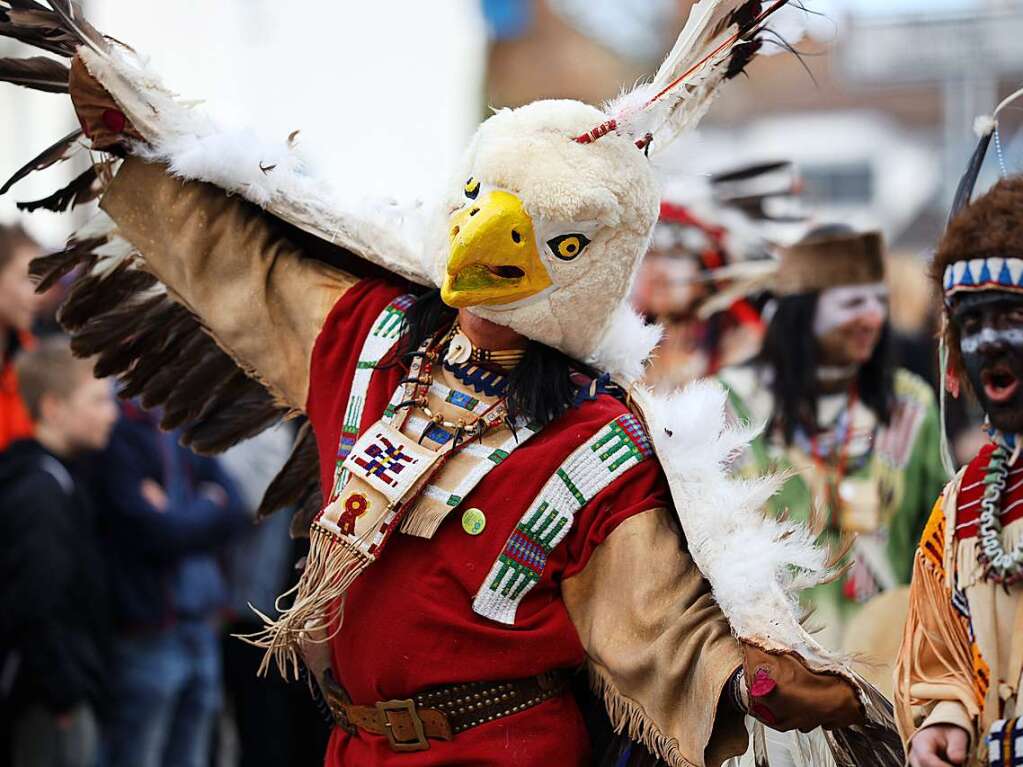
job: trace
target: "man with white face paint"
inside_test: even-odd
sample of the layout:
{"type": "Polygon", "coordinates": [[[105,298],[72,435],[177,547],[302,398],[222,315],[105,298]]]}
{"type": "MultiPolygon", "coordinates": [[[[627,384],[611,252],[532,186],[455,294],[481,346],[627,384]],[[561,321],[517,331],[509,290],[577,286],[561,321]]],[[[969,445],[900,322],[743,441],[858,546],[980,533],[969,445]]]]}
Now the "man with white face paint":
{"type": "Polygon", "coordinates": [[[1023,487],[1020,458],[1023,423],[1023,251],[1019,214],[1023,207],[1023,177],[1006,178],[953,218],[936,252],[932,272],[944,295],[944,343],[949,353],[944,385],[954,397],[964,388],[971,389],[986,414],[989,440],[940,495],[921,539],[914,564],[909,615],[896,675],[896,708],[911,767],[958,765],[1007,767],[1023,762],[1023,725],[1020,719],[1020,685],[1023,666],[1023,542],[1023,487]]]}
{"type": "MultiPolygon", "coordinates": [[[[881,238],[877,233],[860,234],[840,225],[816,229],[798,244],[782,250],[774,291],[777,300],[760,355],[750,364],[725,370],[721,377],[729,389],[732,409],[738,418],[768,425],[763,435],[752,444],[741,463],[744,473],[757,474],[779,469],[795,473],[772,503],[774,511],[812,520],[819,508],[824,535],[840,546],[851,542],[848,571],[837,581],[807,591],[807,606],[816,609],[814,624],[822,626],[823,643],[835,649],[859,649],[863,642],[860,627],[865,621],[869,631],[886,622],[866,616],[891,612],[901,615],[915,546],[930,507],[930,495],[946,481],[938,449],[938,417],[929,385],[890,362],[887,290],[881,238]],[[869,612],[849,627],[865,603],[875,599],[869,612]]],[[[873,637],[868,650],[880,664],[874,676],[887,688],[898,639],[893,633],[886,642],[873,637]]]]}

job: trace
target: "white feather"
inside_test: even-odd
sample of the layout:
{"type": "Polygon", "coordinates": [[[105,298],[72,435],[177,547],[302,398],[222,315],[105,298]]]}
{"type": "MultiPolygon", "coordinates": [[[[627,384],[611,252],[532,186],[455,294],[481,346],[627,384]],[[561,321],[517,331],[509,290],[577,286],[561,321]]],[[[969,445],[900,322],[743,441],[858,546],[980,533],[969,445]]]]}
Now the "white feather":
{"type": "Polygon", "coordinates": [[[95,213],[83,226],[76,230],[74,238],[79,241],[107,236],[114,232],[116,225],[112,219],[101,209],[97,209],[95,213]]]}
{"type": "Polygon", "coordinates": [[[96,248],[93,252],[97,260],[89,273],[103,279],[127,261],[131,261],[134,257],[136,252],[133,246],[127,241],[119,237],[111,236],[105,243],[96,248]]]}
{"type": "Polygon", "coordinates": [[[692,7],[684,28],[651,82],[639,85],[606,105],[605,110],[617,125],[617,130],[638,138],[650,134],[654,136],[653,153],[662,150],[683,132],[695,128],[717,96],[731,56],[736,47],[747,44],[743,39],[728,43],[738,30],[737,24],[723,25],[729,16],[744,4],[747,0],[701,0],[692,7]]]}
{"type": "Polygon", "coordinates": [[[997,126],[997,121],[992,115],[980,115],[975,118],[973,128],[977,137],[981,138],[994,132],[997,126]]]}
{"type": "Polygon", "coordinates": [[[611,374],[613,378],[624,384],[628,385],[638,380],[643,374],[644,366],[652,351],[660,341],[664,330],[662,326],[657,324],[649,324],[629,306],[627,302],[623,302],[613,315],[597,345],[587,362],[600,370],[611,374]]]}
{"type": "Polygon", "coordinates": [[[769,646],[792,649],[825,665],[835,661],[800,625],[799,591],[829,578],[828,557],[805,526],[764,515],[763,507],[784,481],[784,476],[769,476],[755,480],[741,480],[729,476],[729,464],[760,430],[756,425],[728,424],[725,389],[713,381],[700,381],[668,396],[658,396],[643,387],[633,387],[633,398],[645,417],[657,454],[669,480],[673,501],[693,559],[711,585],[714,596],[737,635],[769,646]]]}
{"type": "Polygon", "coordinates": [[[182,101],[169,91],[146,61],[128,49],[115,45],[106,55],[82,48],[79,53],[89,72],[105,86],[147,142],[134,148],[133,153],[150,160],[164,162],[179,177],[209,182],[261,206],[274,215],[310,233],[338,245],[415,283],[430,284],[430,277],[422,268],[420,249],[409,245],[410,240],[375,217],[353,212],[340,206],[328,185],[308,174],[299,152],[287,136],[275,141],[264,139],[251,130],[222,127],[193,102],[182,101]]]}

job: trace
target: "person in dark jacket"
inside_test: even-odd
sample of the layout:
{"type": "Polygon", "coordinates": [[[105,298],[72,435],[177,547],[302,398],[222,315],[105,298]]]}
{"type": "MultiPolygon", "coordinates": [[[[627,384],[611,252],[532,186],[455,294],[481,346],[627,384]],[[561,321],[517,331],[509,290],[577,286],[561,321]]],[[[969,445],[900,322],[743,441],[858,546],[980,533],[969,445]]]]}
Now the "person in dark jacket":
{"type": "Polygon", "coordinates": [[[197,456],[178,444],[179,433],[160,431],[158,413],[147,412],[127,401],[101,462],[98,481],[105,532],[106,556],[111,570],[115,628],[112,713],[104,736],[110,767],[201,767],[208,764],[211,732],[221,705],[221,663],[216,622],[227,595],[217,556],[220,549],[251,520],[232,481],[215,460],[197,456]]]}
{"type": "Polygon", "coordinates": [[[18,767],[93,767],[98,756],[97,709],[103,699],[108,639],[108,616],[104,567],[95,526],[94,509],[81,482],[76,461],[83,453],[104,448],[117,415],[109,383],[93,379],[89,362],[74,359],[65,340],[54,337],[19,357],[17,374],[21,396],[36,426],[36,437],[14,441],[0,456],[0,615],[0,698],[4,704],[0,718],[11,725],[9,751],[0,762],[18,767]]]}

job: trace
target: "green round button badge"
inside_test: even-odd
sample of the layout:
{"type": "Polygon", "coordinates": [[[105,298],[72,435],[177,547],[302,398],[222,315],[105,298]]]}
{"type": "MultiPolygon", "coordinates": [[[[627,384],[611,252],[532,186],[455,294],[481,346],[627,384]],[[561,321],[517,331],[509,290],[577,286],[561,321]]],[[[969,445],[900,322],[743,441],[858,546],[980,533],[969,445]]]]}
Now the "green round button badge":
{"type": "Polygon", "coordinates": [[[462,514],[462,526],[466,533],[474,536],[482,533],[486,525],[486,518],[484,513],[478,508],[469,508],[462,514]]]}

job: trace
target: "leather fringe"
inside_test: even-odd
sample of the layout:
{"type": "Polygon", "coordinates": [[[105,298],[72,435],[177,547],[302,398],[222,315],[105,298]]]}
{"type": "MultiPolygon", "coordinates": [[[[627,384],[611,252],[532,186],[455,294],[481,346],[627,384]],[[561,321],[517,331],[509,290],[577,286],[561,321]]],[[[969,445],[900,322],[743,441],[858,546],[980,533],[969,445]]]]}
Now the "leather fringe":
{"type": "Polygon", "coordinates": [[[274,663],[284,679],[299,678],[300,645],[304,642],[329,642],[341,628],[340,603],[346,591],[371,562],[361,552],[315,522],[311,528],[309,553],[305,569],[297,585],[277,599],[280,616],[275,620],[256,611],[265,624],[265,628],[258,633],[238,637],[249,643],[267,650],[257,673],[263,677],[274,663]],[[280,602],[295,593],[294,603],[289,607],[281,610],[280,602]]]}
{"type": "Polygon", "coordinates": [[[402,533],[424,538],[431,538],[453,509],[449,507],[443,508],[428,504],[419,504],[407,513],[399,528],[402,533]]]}
{"type": "MultiPolygon", "coordinates": [[[[965,589],[974,585],[984,579],[985,567],[979,562],[979,540],[976,536],[955,542],[955,564],[956,584],[958,588],[965,589]]],[[[1003,528],[1001,538],[1003,546],[1007,551],[1011,551],[1023,541],[1023,519],[1018,519],[1003,528]]]]}
{"type": "Polygon", "coordinates": [[[622,695],[595,664],[589,662],[588,666],[591,688],[603,702],[615,732],[620,734],[624,732],[633,740],[642,744],[652,753],[672,767],[698,767],[684,758],[675,739],[664,735],[648,717],[639,704],[622,695]]]}

